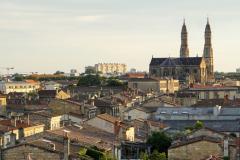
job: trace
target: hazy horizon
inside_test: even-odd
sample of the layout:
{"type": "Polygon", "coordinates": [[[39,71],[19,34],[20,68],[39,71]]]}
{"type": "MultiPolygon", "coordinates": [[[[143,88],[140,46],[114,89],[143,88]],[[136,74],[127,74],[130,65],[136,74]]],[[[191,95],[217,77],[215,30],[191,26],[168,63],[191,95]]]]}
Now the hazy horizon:
{"type": "MultiPolygon", "coordinates": [[[[178,57],[180,46],[180,35],[183,19],[185,17],[188,34],[188,40],[190,56],[202,56],[204,41],[204,31],[207,19],[209,17],[212,33],[212,40],[214,56],[215,71],[233,72],[240,66],[238,61],[239,57],[240,46],[237,38],[240,37],[240,22],[239,18],[240,14],[240,1],[236,0],[204,0],[200,1],[186,0],[171,0],[167,1],[161,0],[152,0],[150,1],[140,0],[38,0],[0,0],[0,49],[2,60],[0,67],[15,67],[12,73],[19,72],[28,73],[32,72],[49,73],[54,73],[57,69],[68,73],[70,69],[76,69],[82,72],[85,66],[93,65],[96,63],[127,63],[128,69],[135,68],[138,70],[148,71],[149,64],[152,57],[178,57]]],[[[0,69],[0,73],[7,73],[4,69],[0,69]]]]}

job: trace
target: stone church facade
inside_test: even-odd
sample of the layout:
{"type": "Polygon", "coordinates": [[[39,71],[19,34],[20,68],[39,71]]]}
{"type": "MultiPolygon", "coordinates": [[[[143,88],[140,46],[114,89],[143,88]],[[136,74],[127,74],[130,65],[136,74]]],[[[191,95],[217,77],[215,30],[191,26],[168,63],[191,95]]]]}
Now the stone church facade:
{"type": "Polygon", "coordinates": [[[213,51],[211,41],[211,29],[208,20],[205,30],[205,42],[204,46],[203,55],[202,57],[189,57],[188,39],[188,35],[185,23],[185,20],[182,27],[181,36],[181,38],[180,57],[154,58],[152,57],[149,68],[149,73],[151,77],[159,77],[157,78],[171,77],[175,79],[180,79],[178,80],[187,82],[186,81],[190,83],[209,83],[214,82],[214,72],[213,55],[213,51]]]}

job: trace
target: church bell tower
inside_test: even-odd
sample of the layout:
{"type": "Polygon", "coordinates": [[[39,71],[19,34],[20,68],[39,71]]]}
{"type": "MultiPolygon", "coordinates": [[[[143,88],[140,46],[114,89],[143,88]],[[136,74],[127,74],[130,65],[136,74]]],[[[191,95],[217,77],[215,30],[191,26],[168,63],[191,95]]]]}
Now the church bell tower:
{"type": "Polygon", "coordinates": [[[181,41],[180,54],[180,58],[190,57],[189,56],[188,41],[188,36],[187,29],[185,23],[185,18],[184,20],[181,32],[181,41]]]}
{"type": "Polygon", "coordinates": [[[210,82],[214,81],[214,71],[213,56],[213,52],[211,40],[211,30],[208,18],[207,21],[207,23],[205,29],[205,41],[203,53],[203,58],[204,58],[206,63],[206,67],[207,81],[210,82]]]}

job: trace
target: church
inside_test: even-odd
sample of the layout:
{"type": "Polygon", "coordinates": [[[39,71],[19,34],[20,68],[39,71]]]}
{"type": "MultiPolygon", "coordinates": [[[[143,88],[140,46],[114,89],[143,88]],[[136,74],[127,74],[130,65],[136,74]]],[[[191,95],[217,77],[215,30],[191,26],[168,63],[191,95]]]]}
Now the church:
{"type": "Polygon", "coordinates": [[[181,32],[181,38],[180,57],[178,57],[156,58],[152,57],[149,67],[149,71],[150,77],[162,78],[166,77],[170,77],[176,79],[177,79],[181,82],[198,83],[209,83],[214,82],[214,71],[213,56],[213,52],[211,40],[211,30],[210,25],[208,19],[205,29],[205,42],[202,57],[189,57],[188,38],[188,34],[187,29],[185,24],[185,20],[184,20],[181,32]]]}

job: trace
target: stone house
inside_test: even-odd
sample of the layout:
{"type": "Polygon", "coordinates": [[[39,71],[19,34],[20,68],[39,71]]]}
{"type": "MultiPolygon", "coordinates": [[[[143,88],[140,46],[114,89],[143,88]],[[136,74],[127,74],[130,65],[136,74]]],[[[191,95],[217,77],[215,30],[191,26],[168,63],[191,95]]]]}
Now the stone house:
{"type": "Polygon", "coordinates": [[[170,79],[166,79],[142,78],[133,78],[128,81],[128,87],[132,89],[138,89],[145,92],[150,91],[165,93],[174,93],[174,92],[179,90],[179,82],[178,80],[170,79]]]}
{"type": "Polygon", "coordinates": [[[135,127],[134,129],[133,125],[129,125],[121,121],[120,119],[107,114],[101,114],[85,122],[89,125],[102,130],[106,131],[106,132],[114,134],[116,137],[117,138],[123,139],[125,140],[134,141],[135,139],[135,127]]]}
{"type": "Polygon", "coordinates": [[[70,97],[70,95],[62,90],[42,90],[38,91],[38,93],[40,101],[50,102],[53,99],[59,99],[63,100],[71,98],[70,97]]]}
{"type": "Polygon", "coordinates": [[[146,142],[148,137],[148,136],[152,134],[152,132],[156,132],[163,131],[169,128],[168,126],[161,122],[151,120],[137,119],[136,119],[131,122],[133,125],[135,129],[135,140],[139,142],[146,142]]]}
{"type": "Polygon", "coordinates": [[[37,123],[41,123],[45,125],[45,130],[51,130],[55,129],[60,128],[60,124],[62,115],[56,114],[51,113],[47,111],[39,111],[37,112],[33,112],[30,114],[29,115],[30,121],[37,123]]]}
{"type": "Polygon", "coordinates": [[[0,106],[6,106],[7,104],[7,99],[6,101],[7,97],[7,96],[0,93],[0,106]]]}
{"type": "MultiPolygon", "coordinates": [[[[22,143],[3,149],[2,148],[0,154],[1,152],[0,159],[3,160],[32,160],[36,159],[43,160],[58,160],[62,159],[67,160],[79,160],[83,158],[77,154],[80,150],[81,146],[77,144],[74,144],[70,143],[70,139],[64,136],[63,140],[59,141],[53,141],[48,139],[44,139],[44,138],[31,141],[30,142],[22,143]]],[[[91,157],[87,159],[91,160],[91,157]]]]}
{"type": "Polygon", "coordinates": [[[189,90],[187,91],[193,92],[197,95],[198,99],[233,99],[231,100],[238,98],[238,88],[236,87],[229,87],[217,85],[213,86],[215,85],[208,86],[204,85],[194,85],[190,87],[192,88],[187,89],[189,90]]]}
{"type": "Polygon", "coordinates": [[[227,140],[222,140],[211,137],[205,136],[198,136],[200,137],[191,138],[171,145],[171,146],[168,150],[168,159],[171,160],[183,160],[181,159],[188,160],[199,160],[206,159],[211,155],[213,155],[219,157],[229,157],[230,160],[236,160],[237,152],[237,148],[235,144],[230,143],[229,144],[227,140]]]}
{"type": "Polygon", "coordinates": [[[124,111],[123,115],[123,119],[126,120],[144,119],[148,119],[156,112],[157,108],[157,107],[132,107],[133,108],[129,108],[124,111]]]}
{"type": "Polygon", "coordinates": [[[120,104],[116,102],[111,99],[98,98],[100,99],[95,99],[94,102],[94,106],[98,107],[97,108],[97,110],[98,114],[102,114],[106,113],[113,116],[118,117],[120,115],[119,110],[119,109],[121,105],[122,104],[120,104]]]}
{"type": "Polygon", "coordinates": [[[15,119],[14,120],[10,119],[7,120],[2,120],[0,121],[0,125],[8,127],[11,127],[13,131],[14,134],[16,134],[16,139],[20,139],[21,138],[30,136],[35,134],[40,133],[44,131],[44,124],[38,124],[30,123],[28,119],[27,122],[23,120],[19,120],[15,119]]]}

